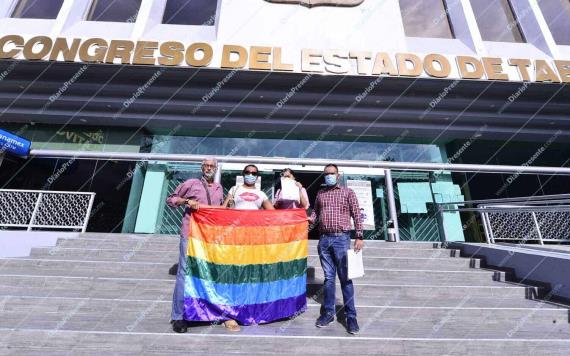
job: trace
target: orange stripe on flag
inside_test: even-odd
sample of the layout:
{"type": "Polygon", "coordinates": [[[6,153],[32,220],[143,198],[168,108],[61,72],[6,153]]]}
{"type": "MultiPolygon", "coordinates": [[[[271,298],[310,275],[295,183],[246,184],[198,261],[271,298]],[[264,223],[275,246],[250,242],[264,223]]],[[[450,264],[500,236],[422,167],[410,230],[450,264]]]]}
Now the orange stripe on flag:
{"type": "Polygon", "coordinates": [[[303,240],[307,239],[308,225],[307,221],[293,225],[275,226],[220,226],[204,224],[196,222],[195,219],[191,219],[190,237],[209,243],[228,245],[249,245],[280,244],[303,240]]]}

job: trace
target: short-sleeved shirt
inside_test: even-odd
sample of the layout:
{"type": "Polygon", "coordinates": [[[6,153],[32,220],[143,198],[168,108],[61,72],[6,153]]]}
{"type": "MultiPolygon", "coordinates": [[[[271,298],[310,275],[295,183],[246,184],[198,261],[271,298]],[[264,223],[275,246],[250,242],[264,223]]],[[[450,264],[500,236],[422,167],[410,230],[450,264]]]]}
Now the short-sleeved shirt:
{"type": "MultiPolygon", "coordinates": [[[[213,183],[209,187],[203,178],[201,179],[189,179],[180,184],[175,190],[166,200],[167,204],[171,207],[177,207],[176,202],[178,198],[190,199],[198,201],[201,204],[208,204],[208,201],[206,191],[203,184],[206,183],[210,196],[212,206],[221,206],[223,199],[223,187],[218,183],[213,183]]],[[[184,212],[180,234],[183,237],[188,237],[190,221],[191,209],[186,206],[184,212]]]]}
{"type": "Polygon", "coordinates": [[[263,202],[268,199],[267,195],[262,191],[258,189],[247,189],[242,186],[233,187],[230,191],[230,193],[233,197],[234,201],[234,209],[254,210],[261,209],[263,202]]]}

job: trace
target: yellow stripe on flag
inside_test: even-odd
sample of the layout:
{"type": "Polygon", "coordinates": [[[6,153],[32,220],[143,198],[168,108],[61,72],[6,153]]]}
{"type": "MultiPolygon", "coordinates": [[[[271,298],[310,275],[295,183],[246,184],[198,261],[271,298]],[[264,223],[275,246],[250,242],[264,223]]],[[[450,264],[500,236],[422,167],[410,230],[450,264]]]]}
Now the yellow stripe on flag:
{"type": "Polygon", "coordinates": [[[268,264],[281,262],[285,262],[307,257],[308,253],[308,240],[295,241],[290,243],[259,245],[230,245],[212,244],[193,238],[189,238],[188,241],[187,255],[217,264],[232,264],[237,265],[260,264],[268,264]]]}

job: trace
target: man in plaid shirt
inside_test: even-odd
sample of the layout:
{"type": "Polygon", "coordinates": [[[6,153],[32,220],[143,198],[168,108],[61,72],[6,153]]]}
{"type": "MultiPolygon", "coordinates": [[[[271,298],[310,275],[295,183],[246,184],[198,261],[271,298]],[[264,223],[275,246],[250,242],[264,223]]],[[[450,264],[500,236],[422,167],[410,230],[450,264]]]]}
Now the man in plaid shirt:
{"type": "Polygon", "coordinates": [[[347,331],[352,334],[357,334],[359,331],[354,300],[354,290],[352,281],[348,279],[347,262],[347,251],[350,247],[351,216],[354,221],[356,236],[354,247],[355,251],[360,251],[363,246],[363,232],[359,206],[356,195],[352,189],[341,187],[338,183],[339,173],[336,164],[328,164],[323,171],[327,187],[320,190],[317,195],[312,213],[309,220],[318,223],[320,236],[318,247],[318,252],[325,278],[324,285],[324,303],[320,316],[316,322],[316,326],[320,328],[325,327],[334,321],[335,311],[335,281],[337,272],[341,284],[346,318],[347,331]]]}

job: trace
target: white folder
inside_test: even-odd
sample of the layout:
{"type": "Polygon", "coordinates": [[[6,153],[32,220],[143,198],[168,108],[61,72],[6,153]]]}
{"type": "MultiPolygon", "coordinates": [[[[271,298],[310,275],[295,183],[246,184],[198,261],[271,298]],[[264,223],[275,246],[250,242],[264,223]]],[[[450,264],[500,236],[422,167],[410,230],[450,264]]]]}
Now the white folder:
{"type": "Polygon", "coordinates": [[[348,279],[352,279],[357,278],[364,276],[364,269],[362,256],[364,251],[360,250],[357,254],[353,249],[349,249],[347,252],[348,275],[348,279]]]}

